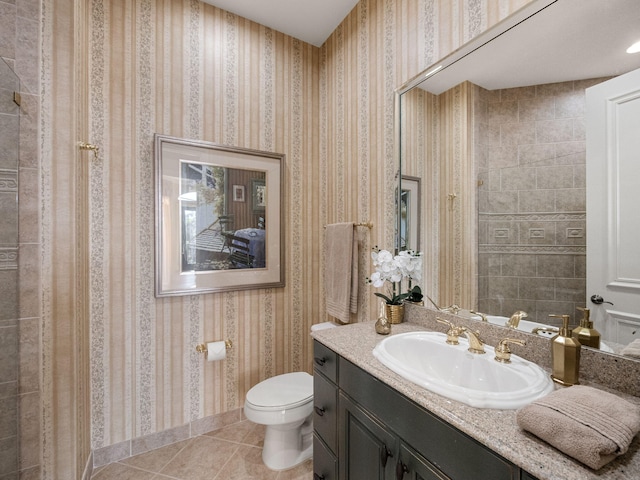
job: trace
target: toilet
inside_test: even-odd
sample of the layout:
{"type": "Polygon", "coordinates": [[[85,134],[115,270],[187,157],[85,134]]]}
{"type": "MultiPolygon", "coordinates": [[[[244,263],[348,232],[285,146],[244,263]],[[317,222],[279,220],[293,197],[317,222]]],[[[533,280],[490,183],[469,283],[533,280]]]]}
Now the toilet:
{"type": "Polygon", "coordinates": [[[276,376],[265,380],[251,388],[247,394],[244,408],[244,412],[247,419],[258,424],[266,425],[265,435],[262,456],[264,464],[272,470],[284,470],[295,466],[312,457],[312,442],[313,426],[312,422],[313,402],[313,377],[305,372],[295,372],[276,376]]]}
{"type": "MultiPolygon", "coordinates": [[[[252,387],[247,393],[244,408],[244,413],[247,419],[255,423],[265,425],[266,427],[262,456],[264,464],[272,470],[283,470],[291,468],[312,457],[313,449],[313,377],[305,372],[294,372],[271,377],[252,387]]],[[[312,330],[335,327],[335,323],[326,322],[312,326],[312,330]]]]}

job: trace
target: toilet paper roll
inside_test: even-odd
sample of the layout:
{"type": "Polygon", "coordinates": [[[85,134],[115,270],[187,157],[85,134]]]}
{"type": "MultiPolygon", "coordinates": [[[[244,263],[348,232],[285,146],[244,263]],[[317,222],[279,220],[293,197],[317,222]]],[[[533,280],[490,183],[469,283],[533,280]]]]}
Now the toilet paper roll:
{"type": "Polygon", "coordinates": [[[214,342],[207,342],[207,361],[215,361],[224,360],[226,357],[226,346],[224,341],[218,341],[214,342]]]}

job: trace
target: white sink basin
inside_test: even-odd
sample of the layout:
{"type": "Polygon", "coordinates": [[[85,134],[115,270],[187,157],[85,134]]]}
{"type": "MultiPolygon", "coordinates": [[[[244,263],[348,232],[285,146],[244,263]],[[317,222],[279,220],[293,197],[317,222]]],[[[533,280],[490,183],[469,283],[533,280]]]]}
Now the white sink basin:
{"type": "Polygon", "coordinates": [[[406,379],[433,392],[471,406],[480,408],[517,409],[553,391],[554,387],[549,374],[535,364],[512,354],[510,364],[503,364],[495,361],[494,347],[485,346],[486,354],[475,354],[468,352],[468,341],[462,337],[458,346],[445,344],[446,335],[438,332],[411,332],[391,336],[384,339],[373,350],[374,356],[384,365],[406,379]]]}

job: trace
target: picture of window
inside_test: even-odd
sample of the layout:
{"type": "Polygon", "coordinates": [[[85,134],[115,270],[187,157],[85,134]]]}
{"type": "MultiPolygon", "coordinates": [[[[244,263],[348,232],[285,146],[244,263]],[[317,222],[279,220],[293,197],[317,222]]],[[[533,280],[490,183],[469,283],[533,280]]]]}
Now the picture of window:
{"type": "Polygon", "coordinates": [[[245,187],[242,185],[233,185],[233,201],[236,202],[245,202],[245,187]]]}

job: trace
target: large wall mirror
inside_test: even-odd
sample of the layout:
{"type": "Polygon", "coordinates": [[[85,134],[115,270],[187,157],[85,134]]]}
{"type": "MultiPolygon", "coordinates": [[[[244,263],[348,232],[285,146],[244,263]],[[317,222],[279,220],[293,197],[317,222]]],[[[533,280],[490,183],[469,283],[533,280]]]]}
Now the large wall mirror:
{"type": "MultiPolygon", "coordinates": [[[[550,314],[569,314],[575,327],[582,316],[577,307],[588,307],[603,338],[603,349],[616,352],[640,335],[640,297],[636,296],[631,308],[622,307],[623,300],[614,300],[606,289],[590,292],[588,270],[597,275],[612,268],[607,262],[617,262],[624,278],[618,291],[640,291],[640,268],[630,244],[640,231],[638,216],[627,211],[628,220],[617,212],[592,215],[588,205],[603,192],[605,177],[587,180],[587,158],[594,155],[586,130],[594,122],[587,117],[588,89],[590,93],[606,83],[640,68],[640,53],[630,54],[625,50],[640,39],[640,11],[635,0],[536,0],[476,39],[407,82],[397,92],[400,167],[402,175],[421,179],[422,187],[420,234],[425,266],[423,291],[440,307],[454,305],[484,313],[492,323],[504,324],[515,311],[525,311],[539,334],[552,336],[559,322],[550,314]],[[618,257],[603,259],[603,270],[592,269],[588,249],[606,235],[618,243],[618,257]],[[615,304],[590,302],[594,293],[615,304]]],[[[640,167],[617,167],[619,191],[615,195],[640,205],[640,167]]],[[[630,101],[618,110],[640,120],[640,108],[630,101]]]]}
{"type": "Polygon", "coordinates": [[[181,139],[156,134],[155,139],[156,172],[156,296],[168,296],[234,290],[277,287],[284,285],[284,253],[282,215],[282,187],[284,155],[266,152],[222,146],[207,142],[181,139]]]}

